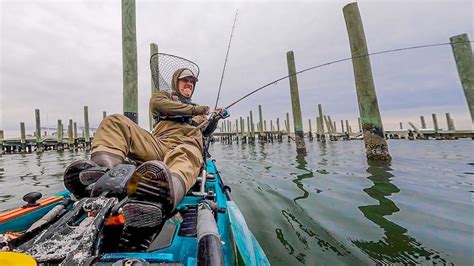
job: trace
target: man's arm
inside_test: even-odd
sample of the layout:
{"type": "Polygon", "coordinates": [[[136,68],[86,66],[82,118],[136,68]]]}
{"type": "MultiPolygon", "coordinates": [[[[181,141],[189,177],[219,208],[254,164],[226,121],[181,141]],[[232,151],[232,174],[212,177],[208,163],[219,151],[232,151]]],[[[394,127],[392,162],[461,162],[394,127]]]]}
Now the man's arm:
{"type": "Polygon", "coordinates": [[[153,113],[159,113],[160,115],[167,116],[183,115],[187,115],[191,116],[201,114],[206,114],[209,109],[207,106],[202,106],[183,103],[176,101],[172,100],[170,94],[164,91],[155,92],[150,100],[150,108],[153,113]]]}

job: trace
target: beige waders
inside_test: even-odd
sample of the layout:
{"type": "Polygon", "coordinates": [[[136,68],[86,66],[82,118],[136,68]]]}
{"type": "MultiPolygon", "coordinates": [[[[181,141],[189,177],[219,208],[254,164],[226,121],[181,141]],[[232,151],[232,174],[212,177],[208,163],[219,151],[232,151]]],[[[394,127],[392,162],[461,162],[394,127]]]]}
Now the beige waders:
{"type": "Polygon", "coordinates": [[[164,162],[169,168],[172,173],[175,173],[182,177],[187,191],[195,184],[200,169],[203,164],[203,159],[202,152],[203,148],[201,131],[197,130],[192,136],[186,136],[194,127],[190,125],[183,123],[171,121],[162,121],[156,125],[152,133],[145,130],[123,115],[116,114],[106,117],[101,123],[95,134],[92,144],[92,153],[101,152],[107,152],[118,156],[123,159],[127,157],[140,163],[152,160],[159,160],[164,162]]]}

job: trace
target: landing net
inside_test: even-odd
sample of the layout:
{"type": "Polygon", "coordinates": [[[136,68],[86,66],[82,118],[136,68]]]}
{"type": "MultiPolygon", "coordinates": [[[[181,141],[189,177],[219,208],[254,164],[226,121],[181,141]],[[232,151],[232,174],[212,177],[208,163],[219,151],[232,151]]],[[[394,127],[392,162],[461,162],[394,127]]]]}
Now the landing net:
{"type": "Polygon", "coordinates": [[[191,61],[181,57],[169,54],[161,53],[157,53],[152,55],[150,59],[150,65],[152,76],[153,82],[156,88],[160,90],[171,90],[171,80],[173,75],[175,71],[181,68],[188,68],[197,78],[199,75],[199,69],[198,65],[191,61]]]}

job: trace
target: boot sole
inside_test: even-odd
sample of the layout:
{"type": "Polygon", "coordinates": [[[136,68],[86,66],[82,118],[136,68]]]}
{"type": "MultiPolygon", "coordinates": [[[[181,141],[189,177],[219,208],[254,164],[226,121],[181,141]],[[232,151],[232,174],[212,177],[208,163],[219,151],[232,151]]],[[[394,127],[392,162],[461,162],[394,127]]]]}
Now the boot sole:
{"type": "Polygon", "coordinates": [[[170,184],[171,174],[167,166],[162,161],[148,161],[139,166],[134,173],[128,189],[128,192],[131,198],[144,201],[162,203],[167,210],[172,204],[172,199],[170,195],[170,184]]]}
{"type": "Polygon", "coordinates": [[[122,209],[125,220],[125,226],[128,227],[138,228],[149,227],[156,227],[161,225],[163,216],[161,208],[153,204],[149,204],[145,202],[131,202],[124,205],[122,209]]]}
{"type": "Polygon", "coordinates": [[[80,173],[84,170],[97,166],[96,164],[91,161],[84,160],[80,160],[70,164],[65,170],[63,178],[65,187],[69,191],[74,195],[79,198],[88,196],[86,192],[86,188],[87,186],[82,183],[80,179],[80,173]]]}

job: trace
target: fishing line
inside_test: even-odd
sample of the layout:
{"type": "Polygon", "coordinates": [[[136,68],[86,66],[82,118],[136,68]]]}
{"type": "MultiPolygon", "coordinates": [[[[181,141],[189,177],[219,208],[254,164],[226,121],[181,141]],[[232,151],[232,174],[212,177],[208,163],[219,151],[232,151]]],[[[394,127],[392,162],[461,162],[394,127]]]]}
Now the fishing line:
{"type": "Polygon", "coordinates": [[[253,94],[267,87],[280,81],[295,75],[311,70],[325,66],[350,60],[355,59],[361,58],[373,55],[377,55],[408,50],[418,49],[425,48],[440,46],[455,44],[470,43],[474,42],[474,41],[466,41],[468,42],[439,43],[407,47],[388,50],[371,53],[364,55],[353,57],[349,57],[325,63],[311,67],[298,71],[293,74],[282,77],[264,85],[249,93],[235,101],[229,105],[224,108],[228,109],[239,102],[253,94]]]}
{"type": "Polygon", "coordinates": [[[220,95],[221,89],[222,84],[226,67],[226,64],[228,60],[228,57],[232,39],[237,17],[238,11],[238,9],[237,8],[235,15],[230,37],[227,49],[226,55],[222,72],[220,81],[219,88],[218,92],[214,109],[214,111],[217,107],[220,95]]]}

